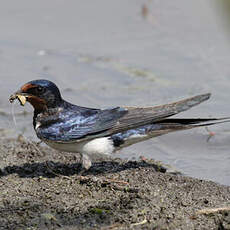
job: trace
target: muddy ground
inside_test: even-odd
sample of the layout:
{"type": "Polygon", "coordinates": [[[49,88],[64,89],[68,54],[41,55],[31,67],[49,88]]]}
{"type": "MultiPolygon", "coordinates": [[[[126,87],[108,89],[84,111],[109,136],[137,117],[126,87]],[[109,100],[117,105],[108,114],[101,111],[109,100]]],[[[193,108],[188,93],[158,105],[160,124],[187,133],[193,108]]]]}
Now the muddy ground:
{"type": "Polygon", "coordinates": [[[220,185],[209,181],[205,181],[167,172],[167,168],[152,160],[129,161],[113,160],[108,159],[96,161],[90,170],[80,175],[79,158],[73,154],[64,154],[34,143],[30,143],[22,138],[16,140],[3,137],[0,140],[0,169],[0,229],[230,229],[230,187],[220,185]]]}

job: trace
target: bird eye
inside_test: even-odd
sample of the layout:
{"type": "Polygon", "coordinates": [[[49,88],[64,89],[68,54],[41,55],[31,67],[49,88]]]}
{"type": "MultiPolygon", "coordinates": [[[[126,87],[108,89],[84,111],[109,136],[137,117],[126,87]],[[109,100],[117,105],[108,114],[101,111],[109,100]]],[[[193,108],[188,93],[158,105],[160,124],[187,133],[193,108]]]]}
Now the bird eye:
{"type": "Polygon", "coordinates": [[[45,88],[44,88],[40,86],[39,86],[36,88],[37,92],[41,93],[45,91],[45,88]]]}

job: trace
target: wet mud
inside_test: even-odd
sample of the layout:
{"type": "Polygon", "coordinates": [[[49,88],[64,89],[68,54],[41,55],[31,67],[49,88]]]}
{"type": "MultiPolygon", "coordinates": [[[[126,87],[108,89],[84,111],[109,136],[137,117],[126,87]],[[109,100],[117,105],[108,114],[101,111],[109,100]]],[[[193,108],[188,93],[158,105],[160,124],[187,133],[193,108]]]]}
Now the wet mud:
{"type": "Polygon", "coordinates": [[[217,184],[213,182],[190,178],[176,173],[170,173],[170,169],[160,163],[153,160],[140,159],[139,161],[126,161],[118,159],[96,159],[91,169],[86,172],[80,171],[79,156],[55,151],[38,143],[31,143],[20,137],[15,140],[2,137],[0,148],[0,184],[1,188],[0,197],[0,229],[230,229],[230,187],[217,184]]]}

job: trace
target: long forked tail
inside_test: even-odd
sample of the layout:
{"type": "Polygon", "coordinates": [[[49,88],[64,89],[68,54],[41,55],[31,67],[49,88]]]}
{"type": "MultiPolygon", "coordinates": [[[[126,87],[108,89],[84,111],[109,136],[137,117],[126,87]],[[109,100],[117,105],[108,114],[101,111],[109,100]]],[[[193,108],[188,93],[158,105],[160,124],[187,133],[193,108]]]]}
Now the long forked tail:
{"type": "Polygon", "coordinates": [[[167,118],[158,122],[156,122],[152,124],[145,125],[131,130],[128,130],[122,133],[116,134],[112,136],[112,140],[114,141],[114,144],[117,148],[118,149],[122,147],[126,147],[132,144],[145,140],[155,137],[163,135],[168,133],[177,131],[190,129],[198,127],[216,125],[214,124],[219,124],[227,122],[230,122],[230,117],[225,117],[227,118],[167,118]]]}
{"type": "Polygon", "coordinates": [[[191,129],[199,127],[206,127],[208,126],[230,122],[230,117],[227,117],[223,118],[174,118],[169,118],[156,123],[156,125],[160,125],[157,127],[153,125],[147,129],[146,128],[147,133],[146,131],[147,136],[152,137],[163,135],[168,133],[177,131],[191,129]]]}
{"type": "Polygon", "coordinates": [[[167,118],[161,121],[155,123],[161,126],[161,129],[169,129],[173,131],[179,129],[177,130],[189,129],[197,127],[208,126],[229,122],[230,122],[230,117],[227,117],[223,118],[167,118]]]}

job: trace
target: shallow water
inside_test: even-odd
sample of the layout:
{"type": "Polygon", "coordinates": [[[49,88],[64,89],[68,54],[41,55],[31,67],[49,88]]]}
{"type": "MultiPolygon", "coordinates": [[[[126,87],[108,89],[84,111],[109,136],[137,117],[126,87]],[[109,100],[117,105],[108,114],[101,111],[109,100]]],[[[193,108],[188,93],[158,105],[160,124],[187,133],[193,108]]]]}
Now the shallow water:
{"type": "MultiPolygon", "coordinates": [[[[230,56],[229,47],[229,42],[216,16],[215,8],[207,1],[200,1],[196,0],[189,2],[181,0],[151,1],[136,0],[128,1],[113,1],[99,0],[94,2],[73,0],[66,2],[62,0],[57,0],[50,2],[44,0],[36,1],[22,0],[13,4],[1,0],[0,17],[0,77],[1,81],[0,102],[0,128],[4,130],[6,137],[23,133],[29,138],[36,139],[32,126],[32,110],[29,104],[23,108],[14,104],[14,110],[16,115],[17,127],[13,122],[11,114],[12,107],[8,101],[8,96],[26,82],[33,79],[46,78],[55,82],[60,88],[65,99],[80,105],[95,107],[105,107],[119,105],[153,105],[166,103],[193,95],[208,92],[212,92],[212,98],[207,102],[181,115],[187,117],[220,117],[229,115],[229,97],[230,79],[229,60],[230,56]]],[[[217,134],[207,142],[208,134],[204,128],[170,134],[132,146],[122,151],[117,156],[127,158],[137,157],[141,155],[159,160],[172,165],[186,174],[200,178],[214,180],[220,183],[230,185],[230,156],[229,152],[230,138],[230,123],[209,128],[217,134]]]]}

